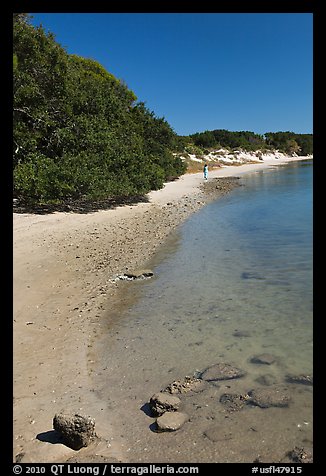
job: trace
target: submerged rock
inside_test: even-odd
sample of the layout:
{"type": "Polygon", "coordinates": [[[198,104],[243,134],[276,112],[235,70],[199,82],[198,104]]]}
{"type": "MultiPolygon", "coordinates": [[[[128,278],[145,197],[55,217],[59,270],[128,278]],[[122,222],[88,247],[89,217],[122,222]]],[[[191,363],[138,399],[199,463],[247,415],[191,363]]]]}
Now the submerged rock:
{"type": "Polygon", "coordinates": [[[196,391],[200,390],[203,386],[204,384],[203,380],[198,378],[189,376],[184,376],[186,377],[182,380],[178,380],[174,381],[167,386],[163,391],[164,392],[168,392],[171,394],[183,394],[192,391],[196,391]]]}
{"type": "Polygon", "coordinates": [[[238,368],[226,363],[218,363],[209,367],[201,373],[201,378],[207,381],[215,381],[232,379],[239,378],[245,375],[246,372],[238,368]]]}
{"type": "Polygon", "coordinates": [[[184,424],[189,418],[187,414],[180,412],[175,411],[171,412],[166,412],[161,416],[156,419],[157,429],[157,431],[163,432],[164,431],[175,431],[181,428],[184,424]]]}
{"type": "Polygon", "coordinates": [[[262,385],[267,386],[274,385],[277,381],[277,379],[271,374],[264,374],[266,375],[261,375],[254,380],[262,385]]]}
{"type": "Polygon", "coordinates": [[[125,276],[128,278],[134,279],[138,279],[150,277],[154,274],[152,270],[148,269],[142,269],[138,270],[130,271],[124,273],[124,277],[125,276]]]}
{"type": "Polygon", "coordinates": [[[219,401],[225,406],[227,410],[231,412],[240,410],[247,404],[250,397],[246,394],[245,395],[237,394],[226,393],[221,396],[219,401]]]}
{"type": "Polygon", "coordinates": [[[238,337],[250,337],[252,336],[250,332],[244,330],[240,331],[242,330],[236,330],[233,334],[233,336],[238,337]]]}
{"type": "Polygon", "coordinates": [[[110,281],[110,282],[114,283],[119,281],[121,280],[126,281],[130,281],[146,279],[151,278],[154,274],[151,270],[147,269],[140,269],[142,270],[129,271],[123,274],[118,274],[113,277],[110,281]]]}
{"type": "Polygon", "coordinates": [[[149,403],[152,413],[156,416],[160,416],[167,412],[176,412],[179,408],[181,404],[181,400],[177,397],[163,392],[158,392],[152,396],[149,403]]]}
{"type": "Polygon", "coordinates": [[[313,376],[307,375],[287,375],[286,377],[286,381],[290,383],[295,383],[300,384],[313,386],[313,376]]]}
{"type": "Polygon", "coordinates": [[[204,431],[203,434],[204,436],[214,443],[218,442],[219,441],[223,441],[232,439],[232,433],[226,431],[221,428],[221,425],[213,425],[204,431]]]}
{"type": "Polygon", "coordinates": [[[294,462],[303,463],[313,463],[313,455],[312,450],[308,449],[296,447],[293,450],[288,453],[288,455],[294,462]]]}
{"type": "Polygon", "coordinates": [[[241,274],[241,278],[243,279],[247,279],[264,280],[265,278],[265,277],[260,275],[260,274],[253,272],[244,272],[241,274]]]}
{"type": "Polygon", "coordinates": [[[250,403],[258,406],[262,408],[277,407],[287,407],[291,399],[287,392],[287,389],[282,388],[278,387],[270,387],[264,388],[254,389],[248,392],[250,399],[247,401],[250,403]]]}
{"type": "Polygon", "coordinates": [[[273,364],[276,360],[275,356],[271,355],[273,354],[264,353],[262,354],[256,355],[251,358],[250,361],[251,363],[260,364],[264,364],[269,365],[273,364]]]}
{"type": "Polygon", "coordinates": [[[75,450],[78,450],[89,445],[96,436],[95,431],[95,420],[89,417],[77,414],[71,415],[67,415],[62,413],[60,414],[56,414],[53,419],[53,428],[61,434],[63,438],[63,442],[69,447],[75,450]]]}

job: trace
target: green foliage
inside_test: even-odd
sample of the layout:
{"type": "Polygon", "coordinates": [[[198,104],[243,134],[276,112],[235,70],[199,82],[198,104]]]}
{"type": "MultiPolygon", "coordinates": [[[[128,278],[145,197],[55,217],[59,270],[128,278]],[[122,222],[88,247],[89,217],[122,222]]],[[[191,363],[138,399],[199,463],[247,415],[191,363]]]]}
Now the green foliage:
{"type": "Polygon", "coordinates": [[[204,154],[204,150],[200,147],[199,146],[194,144],[195,143],[188,143],[185,147],[184,149],[186,153],[191,154],[198,155],[202,155],[204,154]]]}
{"type": "Polygon", "coordinates": [[[49,158],[38,154],[30,154],[28,158],[29,160],[23,163],[19,163],[14,170],[14,178],[17,188],[24,191],[26,195],[30,199],[39,199],[44,201],[54,198],[61,198],[73,192],[73,185],[68,179],[69,171],[58,166],[59,165],[49,158]]]}
{"type": "Polygon", "coordinates": [[[194,134],[192,137],[194,141],[195,145],[206,148],[211,148],[216,146],[217,142],[215,137],[213,131],[207,131],[206,129],[206,131],[199,133],[194,134]]]}
{"type": "Polygon", "coordinates": [[[25,161],[27,156],[31,153],[36,153],[41,157],[46,151],[53,130],[64,113],[65,79],[67,60],[67,56],[63,49],[55,42],[52,35],[46,35],[41,27],[34,29],[28,22],[27,15],[14,15],[13,39],[14,45],[13,63],[14,69],[13,100],[13,132],[14,154],[14,167],[18,164],[25,161]]]}
{"type": "Polygon", "coordinates": [[[285,152],[290,154],[295,153],[299,154],[303,156],[309,155],[313,153],[313,134],[295,134],[297,133],[286,131],[288,132],[275,132],[277,133],[269,132],[265,133],[266,141],[268,145],[285,152]]]}
{"type": "Polygon", "coordinates": [[[185,167],[180,158],[175,158],[172,152],[176,148],[177,136],[167,122],[148,110],[143,103],[135,104],[136,96],[124,83],[108,72],[96,61],[69,54],[55,41],[53,34],[45,32],[42,27],[35,28],[30,25],[28,14],[14,14],[14,43],[13,60],[14,82],[14,148],[13,171],[15,196],[34,201],[51,202],[78,198],[93,199],[144,194],[153,189],[161,188],[166,180],[184,173],[185,167]]]}
{"type": "Polygon", "coordinates": [[[223,147],[232,150],[239,148],[249,151],[262,150],[269,148],[277,149],[288,154],[293,154],[308,155],[313,153],[313,134],[298,134],[291,132],[275,132],[277,133],[268,132],[263,136],[250,131],[231,131],[220,129],[219,130],[207,131],[190,135],[189,137],[195,145],[200,147],[215,148],[223,147]]]}
{"type": "Polygon", "coordinates": [[[210,148],[217,148],[221,147],[234,149],[237,148],[241,148],[247,150],[257,150],[265,145],[263,137],[250,131],[239,131],[235,132],[222,129],[208,131],[194,134],[190,136],[194,141],[195,145],[210,148]]]}

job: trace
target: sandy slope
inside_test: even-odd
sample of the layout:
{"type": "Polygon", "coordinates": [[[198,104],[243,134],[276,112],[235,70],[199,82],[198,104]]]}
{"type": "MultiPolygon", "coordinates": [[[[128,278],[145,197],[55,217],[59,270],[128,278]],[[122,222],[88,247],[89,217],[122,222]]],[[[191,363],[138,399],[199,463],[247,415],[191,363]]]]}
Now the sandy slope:
{"type": "MultiPolygon", "coordinates": [[[[52,429],[52,421],[54,414],[61,411],[85,414],[95,418],[97,434],[104,439],[98,444],[79,452],[79,460],[100,461],[105,457],[107,461],[125,460],[118,438],[108,445],[105,440],[110,431],[110,416],[104,412],[92,386],[88,362],[94,358],[92,351],[92,341],[101,331],[100,317],[108,306],[114,303],[115,291],[118,285],[111,280],[116,274],[144,266],[172,229],[214,197],[200,188],[203,183],[202,173],[190,175],[185,175],[178,180],[167,184],[162,190],[149,193],[147,202],[84,214],[58,212],[44,215],[14,213],[14,320],[13,324],[14,340],[14,427],[13,460],[25,462],[62,462],[76,456],[76,452],[57,442],[56,436],[52,429]]],[[[282,160],[268,159],[262,163],[223,167],[210,172],[206,190],[214,177],[236,176],[294,160],[290,159],[282,160]]],[[[221,193],[214,188],[214,195],[221,193]]]]}

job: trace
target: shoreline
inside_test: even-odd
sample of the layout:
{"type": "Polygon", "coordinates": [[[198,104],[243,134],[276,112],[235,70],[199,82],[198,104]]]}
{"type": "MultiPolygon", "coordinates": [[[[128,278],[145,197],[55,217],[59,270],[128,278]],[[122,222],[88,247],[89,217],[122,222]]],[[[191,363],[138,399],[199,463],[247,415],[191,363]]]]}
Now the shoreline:
{"type": "Polygon", "coordinates": [[[174,182],[167,183],[163,189],[148,193],[148,203],[143,203],[83,214],[59,212],[48,215],[14,214],[14,438],[13,459],[22,462],[65,462],[70,460],[95,462],[108,461],[126,461],[118,439],[108,444],[111,428],[109,415],[104,413],[92,384],[91,365],[96,356],[92,355],[92,342],[101,332],[101,320],[110,302],[114,305],[118,283],[111,281],[116,274],[144,267],[175,228],[203,206],[234,187],[231,180],[223,190],[208,186],[217,178],[237,177],[249,173],[309,158],[305,156],[285,159],[267,159],[263,162],[223,167],[210,171],[208,183],[203,183],[202,173],[184,175],[174,182]],[[70,412],[88,415],[96,420],[96,433],[101,439],[94,445],[76,452],[57,442],[55,433],[52,428],[52,418],[58,412],[70,412]]]}

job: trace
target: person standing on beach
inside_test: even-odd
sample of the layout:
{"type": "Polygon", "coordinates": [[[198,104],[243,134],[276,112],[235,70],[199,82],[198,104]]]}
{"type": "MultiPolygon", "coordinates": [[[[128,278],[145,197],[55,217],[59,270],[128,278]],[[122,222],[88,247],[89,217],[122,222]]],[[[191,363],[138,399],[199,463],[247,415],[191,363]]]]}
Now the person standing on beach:
{"type": "Polygon", "coordinates": [[[208,180],[208,165],[206,164],[205,163],[203,171],[204,175],[204,179],[207,180],[208,180]]]}

